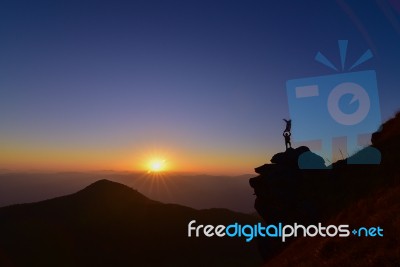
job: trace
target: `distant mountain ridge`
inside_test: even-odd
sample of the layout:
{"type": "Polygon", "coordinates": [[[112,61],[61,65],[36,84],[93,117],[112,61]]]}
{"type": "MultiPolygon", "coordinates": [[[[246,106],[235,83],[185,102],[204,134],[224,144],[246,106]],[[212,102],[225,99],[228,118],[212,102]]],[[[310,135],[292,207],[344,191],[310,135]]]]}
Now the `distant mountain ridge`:
{"type": "Polygon", "coordinates": [[[130,187],[107,180],[100,180],[73,194],[35,203],[16,205],[0,208],[0,266],[258,266],[260,262],[255,243],[246,243],[244,239],[227,237],[221,238],[187,238],[187,226],[190,220],[195,220],[200,224],[230,224],[235,222],[248,223],[258,222],[255,217],[222,209],[197,210],[174,204],[165,204],[149,199],[130,187]]]}
{"type": "Polygon", "coordinates": [[[246,213],[250,213],[254,212],[253,203],[253,199],[247,197],[252,194],[252,189],[248,187],[248,179],[253,175],[230,176],[192,175],[173,173],[152,174],[150,173],[116,172],[107,171],[105,172],[98,172],[78,173],[74,172],[58,173],[0,173],[0,207],[20,203],[35,202],[50,198],[73,193],[90,184],[100,179],[105,179],[121,183],[133,188],[151,199],[167,203],[174,203],[199,209],[214,208],[226,208],[232,210],[246,213]]]}

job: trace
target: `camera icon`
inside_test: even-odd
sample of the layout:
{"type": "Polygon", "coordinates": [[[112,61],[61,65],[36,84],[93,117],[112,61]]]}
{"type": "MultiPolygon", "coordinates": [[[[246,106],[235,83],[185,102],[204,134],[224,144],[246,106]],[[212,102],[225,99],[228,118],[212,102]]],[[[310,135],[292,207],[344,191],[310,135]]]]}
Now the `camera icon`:
{"type": "MultiPolygon", "coordinates": [[[[358,145],[358,136],[362,134],[366,134],[374,132],[380,127],[381,119],[376,74],[374,70],[364,71],[341,73],[323,76],[311,77],[291,80],[287,81],[286,86],[290,115],[293,122],[292,131],[293,141],[300,142],[320,140],[322,144],[322,154],[328,161],[332,162],[332,140],[336,137],[347,137],[347,152],[354,153],[361,149],[358,145]]],[[[372,162],[363,162],[350,157],[347,164],[369,164],[372,162]]]]}

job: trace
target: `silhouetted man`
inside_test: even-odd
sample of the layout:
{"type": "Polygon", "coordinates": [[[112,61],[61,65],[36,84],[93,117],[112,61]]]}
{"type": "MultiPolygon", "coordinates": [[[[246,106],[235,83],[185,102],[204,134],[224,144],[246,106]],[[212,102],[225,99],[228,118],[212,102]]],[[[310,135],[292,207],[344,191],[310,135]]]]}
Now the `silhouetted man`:
{"type": "Polygon", "coordinates": [[[286,122],[286,127],[284,131],[285,132],[290,132],[291,130],[291,120],[282,119],[286,122]]]}
{"type": "Polygon", "coordinates": [[[291,133],[286,131],[283,133],[284,139],[285,137],[285,142],[286,150],[290,147],[291,149],[291,139],[290,141],[291,133]]]}

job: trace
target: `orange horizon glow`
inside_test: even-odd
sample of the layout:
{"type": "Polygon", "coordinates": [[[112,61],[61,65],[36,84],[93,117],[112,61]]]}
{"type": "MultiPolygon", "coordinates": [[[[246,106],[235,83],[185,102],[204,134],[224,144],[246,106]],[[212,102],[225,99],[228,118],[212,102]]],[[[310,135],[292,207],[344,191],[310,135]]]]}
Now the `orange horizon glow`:
{"type": "Polygon", "coordinates": [[[4,144],[2,151],[0,151],[0,169],[9,169],[13,171],[43,171],[47,172],[80,171],[97,171],[106,170],[136,172],[141,172],[186,173],[190,173],[220,175],[238,175],[252,173],[254,172],[254,168],[267,162],[268,156],[264,155],[259,155],[243,151],[236,153],[223,152],[216,149],[211,151],[196,149],[189,149],[160,145],[163,149],[146,146],[136,147],[130,146],[124,147],[120,150],[110,149],[103,149],[90,147],[54,146],[42,144],[32,145],[17,143],[4,144]]]}

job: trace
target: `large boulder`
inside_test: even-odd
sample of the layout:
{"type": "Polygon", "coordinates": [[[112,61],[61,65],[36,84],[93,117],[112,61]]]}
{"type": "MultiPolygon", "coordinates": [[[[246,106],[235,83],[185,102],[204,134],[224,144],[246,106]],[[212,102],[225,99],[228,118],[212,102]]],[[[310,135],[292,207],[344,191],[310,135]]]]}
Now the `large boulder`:
{"type": "Polygon", "coordinates": [[[289,147],[285,152],[278,153],[273,156],[271,160],[272,163],[284,165],[302,169],[322,169],[326,168],[323,158],[316,154],[310,151],[309,147],[303,146],[294,149],[289,147]]]}

